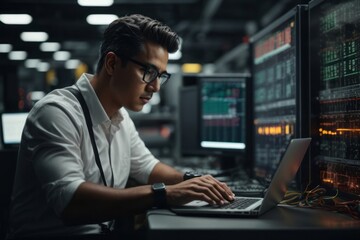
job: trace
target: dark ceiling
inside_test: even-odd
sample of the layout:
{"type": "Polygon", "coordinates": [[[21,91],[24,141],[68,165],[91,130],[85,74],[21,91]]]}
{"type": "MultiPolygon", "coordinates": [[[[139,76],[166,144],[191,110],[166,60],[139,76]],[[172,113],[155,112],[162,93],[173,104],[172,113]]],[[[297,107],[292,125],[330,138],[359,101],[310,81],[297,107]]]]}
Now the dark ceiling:
{"type": "MultiPolygon", "coordinates": [[[[48,42],[60,42],[63,50],[70,50],[72,57],[93,65],[96,61],[98,48],[104,26],[95,26],[87,24],[86,20],[87,14],[102,13],[110,13],[119,16],[134,13],[140,13],[157,19],[166,23],[183,38],[182,59],[176,62],[180,63],[189,62],[212,63],[246,40],[254,33],[271,22],[276,18],[298,4],[304,3],[304,1],[286,0],[265,0],[261,1],[253,0],[114,0],[114,4],[110,7],[82,7],[78,5],[76,0],[2,0],[0,6],[0,13],[28,13],[33,17],[33,21],[28,25],[6,25],[0,22],[0,43],[11,43],[14,50],[24,50],[28,52],[28,58],[39,58],[45,61],[51,61],[53,53],[44,53],[39,50],[39,43],[32,43],[24,42],[19,38],[21,31],[46,31],[49,35],[48,42]]],[[[7,57],[4,53],[0,53],[0,64],[9,63],[7,57]]]]}

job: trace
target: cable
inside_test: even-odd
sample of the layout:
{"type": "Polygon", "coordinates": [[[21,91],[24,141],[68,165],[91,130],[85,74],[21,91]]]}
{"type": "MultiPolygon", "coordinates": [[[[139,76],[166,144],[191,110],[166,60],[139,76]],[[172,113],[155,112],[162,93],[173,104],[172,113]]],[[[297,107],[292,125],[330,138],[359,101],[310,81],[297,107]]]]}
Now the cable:
{"type": "Polygon", "coordinates": [[[305,208],[322,209],[330,211],[337,212],[349,215],[355,219],[360,219],[360,199],[347,201],[339,198],[339,192],[336,188],[335,194],[331,195],[327,195],[327,192],[325,188],[319,186],[319,185],[309,190],[308,190],[310,183],[303,192],[291,191],[286,192],[284,199],[280,202],[283,204],[292,205],[301,207],[305,208]]]}

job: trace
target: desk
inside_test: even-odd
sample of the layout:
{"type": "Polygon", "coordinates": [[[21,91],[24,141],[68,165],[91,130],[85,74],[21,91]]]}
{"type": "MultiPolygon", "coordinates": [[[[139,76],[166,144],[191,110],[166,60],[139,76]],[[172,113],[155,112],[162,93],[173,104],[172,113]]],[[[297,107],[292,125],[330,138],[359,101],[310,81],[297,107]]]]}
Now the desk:
{"type": "Polygon", "coordinates": [[[195,239],[219,240],[236,239],[252,240],[271,239],[282,239],[293,240],[297,239],[306,240],[314,239],[318,240],[323,239],[349,240],[352,239],[360,240],[360,221],[343,214],[335,213],[323,210],[301,208],[292,206],[280,205],[258,218],[222,218],[200,217],[178,216],[168,210],[152,210],[147,213],[148,227],[148,239],[169,239],[173,240],[178,239],[184,240],[195,239]]]}

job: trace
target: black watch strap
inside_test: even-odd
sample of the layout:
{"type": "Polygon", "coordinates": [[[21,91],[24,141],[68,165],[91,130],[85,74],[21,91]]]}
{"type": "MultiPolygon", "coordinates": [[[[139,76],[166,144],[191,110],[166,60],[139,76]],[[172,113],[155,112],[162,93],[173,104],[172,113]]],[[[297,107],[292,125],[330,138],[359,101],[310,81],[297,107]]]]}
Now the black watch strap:
{"type": "Polygon", "coordinates": [[[154,183],[152,186],[152,190],[154,194],[154,204],[156,208],[164,208],[167,206],[166,195],[166,187],[164,183],[154,183]]]}

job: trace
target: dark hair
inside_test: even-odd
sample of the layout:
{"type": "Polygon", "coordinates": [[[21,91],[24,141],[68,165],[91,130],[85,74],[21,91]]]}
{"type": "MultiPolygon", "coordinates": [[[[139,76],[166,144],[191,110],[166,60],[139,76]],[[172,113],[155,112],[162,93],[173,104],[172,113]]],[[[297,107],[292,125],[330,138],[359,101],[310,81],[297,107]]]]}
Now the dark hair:
{"type": "Polygon", "coordinates": [[[100,48],[100,57],[97,65],[96,72],[99,73],[104,63],[105,56],[108,52],[112,51],[121,57],[133,57],[139,53],[144,43],[150,41],[158,44],[165,48],[170,53],[177,51],[179,47],[179,36],[174,32],[169,27],[158,21],[139,14],[135,14],[122,17],[112,22],[106,29],[103,35],[103,41],[100,48]]]}

